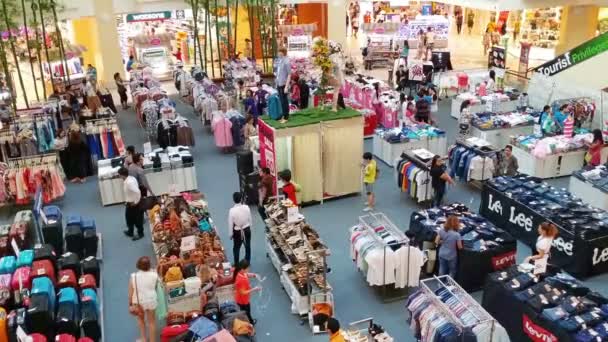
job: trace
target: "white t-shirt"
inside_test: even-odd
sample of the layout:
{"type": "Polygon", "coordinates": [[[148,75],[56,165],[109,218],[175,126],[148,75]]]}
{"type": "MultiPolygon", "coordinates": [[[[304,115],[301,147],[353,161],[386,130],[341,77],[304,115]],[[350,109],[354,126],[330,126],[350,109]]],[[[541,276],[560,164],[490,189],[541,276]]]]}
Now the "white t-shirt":
{"type": "Polygon", "coordinates": [[[427,41],[427,45],[434,44],[435,33],[431,31],[426,33],[427,41]]]}
{"type": "Polygon", "coordinates": [[[490,77],[486,83],[486,90],[489,94],[490,93],[495,91],[495,81],[491,78],[490,77]]]}
{"type": "Polygon", "coordinates": [[[550,251],[552,244],[553,238],[547,237],[539,236],[536,243],[536,249],[538,252],[543,251],[546,259],[550,255],[550,251]]]}
{"type": "Polygon", "coordinates": [[[137,271],[131,275],[131,278],[133,286],[133,291],[132,302],[141,304],[142,306],[155,305],[157,304],[157,300],[156,287],[158,280],[158,274],[154,271],[137,271]]]}

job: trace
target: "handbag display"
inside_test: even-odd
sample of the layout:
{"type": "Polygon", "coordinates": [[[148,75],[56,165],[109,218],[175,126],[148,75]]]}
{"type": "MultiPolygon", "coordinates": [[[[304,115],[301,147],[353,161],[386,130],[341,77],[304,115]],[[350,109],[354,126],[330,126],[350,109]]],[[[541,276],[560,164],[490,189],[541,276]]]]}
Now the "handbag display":
{"type": "Polygon", "coordinates": [[[136,279],[136,274],[134,274],[133,277],[133,281],[134,291],[136,296],[137,304],[131,303],[129,306],[129,313],[134,316],[137,317],[143,318],[144,314],[144,312],[143,308],[139,303],[138,288],[136,279]]]}

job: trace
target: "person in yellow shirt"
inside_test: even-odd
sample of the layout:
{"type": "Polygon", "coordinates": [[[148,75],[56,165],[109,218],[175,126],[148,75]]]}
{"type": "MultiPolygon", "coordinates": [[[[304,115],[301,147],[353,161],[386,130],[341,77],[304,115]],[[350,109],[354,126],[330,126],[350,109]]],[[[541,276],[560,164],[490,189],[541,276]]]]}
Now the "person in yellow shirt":
{"type": "Polygon", "coordinates": [[[346,342],[346,341],[341,332],[340,327],[339,321],[332,317],[329,317],[327,323],[327,329],[329,337],[329,342],[346,342]]]}
{"type": "Polygon", "coordinates": [[[375,204],[375,196],[373,190],[373,186],[377,178],[378,172],[377,164],[370,152],[365,152],[363,155],[363,162],[364,180],[365,189],[367,196],[367,206],[362,210],[367,211],[373,211],[375,204]]]}
{"type": "Polygon", "coordinates": [[[494,33],[496,29],[496,25],[493,19],[487,24],[487,32],[492,33],[494,33]]]}

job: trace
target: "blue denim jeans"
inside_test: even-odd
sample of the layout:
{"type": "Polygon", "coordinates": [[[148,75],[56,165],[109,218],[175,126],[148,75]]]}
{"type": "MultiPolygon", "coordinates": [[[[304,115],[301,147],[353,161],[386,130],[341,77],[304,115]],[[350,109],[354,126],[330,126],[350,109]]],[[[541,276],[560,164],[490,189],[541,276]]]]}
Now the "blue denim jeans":
{"type": "Polygon", "coordinates": [[[457,258],[456,258],[449,260],[441,258],[439,258],[439,275],[444,275],[448,274],[454,279],[455,279],[457,270],[457,266],[458,262],[457,258]]]}

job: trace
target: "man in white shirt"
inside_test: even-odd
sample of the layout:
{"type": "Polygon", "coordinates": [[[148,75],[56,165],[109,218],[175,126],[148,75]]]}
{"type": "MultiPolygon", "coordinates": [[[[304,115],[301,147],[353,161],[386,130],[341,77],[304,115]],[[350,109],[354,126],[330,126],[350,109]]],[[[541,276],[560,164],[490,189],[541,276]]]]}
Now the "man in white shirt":
{"type": "Polygon", "coordinates": [[[235,204],[229,211],[228,219],[229,233],[230,237],[233,241],[233,249],[234,265],[238,264],[240,260],[239,257],[241,246],[245,244],[245,259],[250,263],[251,253],[250,245],[251,239],[251,230],[252,220],[250,208],[246,205],[242,203],[242,194],[236,191],[233,195],[233,200],[235,204]]]}
{"type": "Polygon", "coordinates": [[[144,232],[143,227],[144,217],[144,213],[140,206],[141,194],[137,180],[134,176],[129,176],[128,168],[122,167],[118,171],[119,176],[123,181],[123,190],[126,204],[125,215],[128,230],[124,231],[124,234],[132,238],[133,241],[143,238],[144,232]],[[137,227],[137,236],[134,235],[134,227],[137,227]]]}

